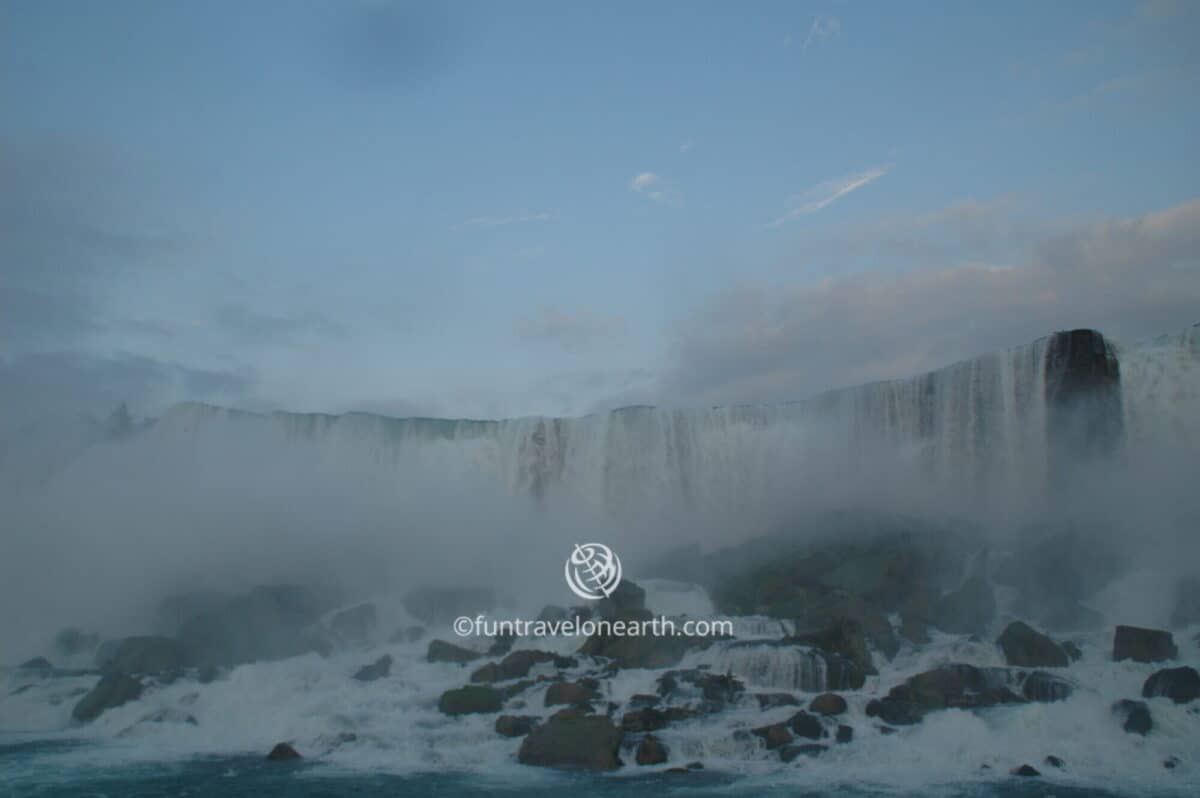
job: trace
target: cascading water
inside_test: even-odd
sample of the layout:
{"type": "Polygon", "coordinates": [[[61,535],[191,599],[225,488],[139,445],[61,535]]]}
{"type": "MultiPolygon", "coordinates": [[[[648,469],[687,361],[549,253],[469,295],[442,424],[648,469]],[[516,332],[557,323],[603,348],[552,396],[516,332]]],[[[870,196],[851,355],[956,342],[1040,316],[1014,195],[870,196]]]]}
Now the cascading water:
{"type": "Polygon", "coordinates": [[[336,416],[277,412],[266,417],[191,403],[175,407],[155,426],[155,437],[188,439],[190,445],[203,438],[256,434],[315,457],[384,467],[408,461],[484,472],[511,493],[542,499],[564,494],[600,507],[621,518],[655,507],[684,507],[745,515],[816,468],[852,475],[884,452],[909,462],[921,473],[972,492],[1006,490],[1041,480],[1046,469],[1046,355],[1049,338],[1027,346],[970,360],[909,379],[874,383],[792,403],[685,410],[632,407],[579,418],[523,418],[494,421],[389,418],[357,413],[336,416]]]}

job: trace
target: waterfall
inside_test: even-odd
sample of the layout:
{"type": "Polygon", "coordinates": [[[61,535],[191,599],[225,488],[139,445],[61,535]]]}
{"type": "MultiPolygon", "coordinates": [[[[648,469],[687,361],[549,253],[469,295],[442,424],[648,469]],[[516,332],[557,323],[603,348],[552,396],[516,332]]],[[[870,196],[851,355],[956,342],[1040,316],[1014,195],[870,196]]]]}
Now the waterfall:
{"type": "Polygon", "coordinates": [[[710,666],[713,672],[733,674],[750,687],[819,692],[841,686],[830,684],[829,671],[822,653],[806,647],[769,641],[717,643],[702,654],[697,663],[710,666]]]}

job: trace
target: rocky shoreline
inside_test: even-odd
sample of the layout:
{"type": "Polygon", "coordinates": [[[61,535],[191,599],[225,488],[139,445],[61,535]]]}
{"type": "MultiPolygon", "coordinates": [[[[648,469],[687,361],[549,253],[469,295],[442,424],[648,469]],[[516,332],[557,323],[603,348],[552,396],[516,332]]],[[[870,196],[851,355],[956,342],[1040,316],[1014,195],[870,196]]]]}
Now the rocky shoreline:
{"type": "MultiPolygon", "coordinates": [[[[173,634],[141,635],[108,642],[72,629],[58,635],[52,655],[75,662],[91,653],[91,667],[57,669],[46,656],[27,661],[13,672],[25,681],[10,697],[43,681],[72,677],[95,679],[91,688],[70,696],[73,723],[81,729],[114,710],[180,683],[202,691],[247,664],[361,651],[361,663],[345,675],[347,684],[387,684],[404,651],[414,651],[451,686],[427,698],[450,725],[481,715],[520,765],[601,771],[641,767],[682,775],[714,766],[673,742],[671,733],[698,725],[723,729],[728,748],[749,760],[793,766],[855,748],[861,739],[903,734],[945,711],[984,713],[1040,704],[1050,711],[1095,688],[1079,675],[1080,635],[1103,636],[1085,602],[1103,580],[1064,579],[1046,560],[1072,565],[1080,539],[1068,536],[999,558],[943,531],[927,536],[895,531],[852,543],[830,542],[770,546],[770,557],[755,556],[763,542],[704,557],[694,552],[665,559],[705,588],[717,614],[760,629],[750,638],[604,637],[576,641],[495,639],[468,647],[437,637],[448,613],[491,612],[498,601],[490,591],[412,590],[402,600],[412,623],[388,629],[375,603],[345,604],[335,592],[288,586],[259,587],[241,596],[175,598],[165,604],[177,625],[173,634]],[[951,636],[980,652],[969,661],[925,655],[951,636]],[[899,655],[928,666],[884,683],[879,674],[899,655]],[[1042,596],[1041,611],[1014,618],[1010,608],[1028,607],[1027,592],[1042,596]],[[1065,582],[1051,590],[1048,577],[1065,582]]],[[[1134,740],[1158,733],[1158,715],[1178,705],[1192,718],[1200,717],[1200,676],[1191,657],[1197,642],[1168,630],[1115,624],[1104,660],[1116,669],[1128,662],[1154,665],[1138,692],[1113,698],[1106,722],[1134,740]]],[[[544,607],[541,617],[646,620],[654,613],[646,592],[628,579],[613,598],[592,607],[544,607]]],[[[273,762],[312,757],[357,744],[357,734],[345,731],[316,751],[306,740],[282,740],[269,753],[273,762]]],[[[1073,767],[1061,751],[1046,750],[1038,761],[1012,762],[1011,775],[1032,776],[1073,767]]],[[[1195,586],[1184,581],[1172,619],[1195,635],[1195,586]]],[[[137,722],[198,724],[187,710],[158,710],[137,722]]],[[[1192,771],[1198,763],[1173,755],[1162,758],[1161,769],[1192,771]]],[[[1089,556],[1099,563],[1105,555],[1088,546],[1089,556]]]]}

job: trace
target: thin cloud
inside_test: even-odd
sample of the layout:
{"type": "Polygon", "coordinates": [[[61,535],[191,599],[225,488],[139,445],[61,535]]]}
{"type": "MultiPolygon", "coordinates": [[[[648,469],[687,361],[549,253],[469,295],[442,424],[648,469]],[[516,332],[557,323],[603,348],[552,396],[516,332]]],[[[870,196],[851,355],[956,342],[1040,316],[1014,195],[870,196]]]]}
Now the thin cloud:
{"type": "Polygon", "coordinates": [[[591,348],[603,340],[611,338],[621,333],[625,325],[624,317],[617,315],[602,315],[587,310],[565,311],[553,308],[546,308],[536,315],[517,320],[516,332],[522,340],[557,346],[571,352],[579,352],[591,348]]]}
{"type": "Polygon", "coordinates": [[[544,222],[550,221],[554,216],[548,210],[536,213],[524,212],[508,216],[482,216],[470,218],[460,223],[458,227],[497,227],[518,224],[544,222]]]}
{"type": "Polygon", "coordinates": [[[768,225],[770,227],[780,226],[796,218],[819,211],[841,198],[869,184],[888,173],[890,166],[882,166],[825,181],[813,187],[793,198],[791,208],[781,217],[768,225]]]}
{"type": "Polygon", "coordinates": [[[665,179],[653,172],[647,171],[635,175],[629,182],[629,190],[633,192],[644,196],[657,203],[671,203],[678,200],[679,194],[665,179]]]}
{"type": "MultiPolygon", "coordinates": [[[[815,16],[801,47],[801,53],[806,52],[810,45],[819,41],[834,37],[840,33],[841,23],[836,17],[815,16]]],[[[786,41],[785,46],[790,46],[790,35],[786,41]]]]}

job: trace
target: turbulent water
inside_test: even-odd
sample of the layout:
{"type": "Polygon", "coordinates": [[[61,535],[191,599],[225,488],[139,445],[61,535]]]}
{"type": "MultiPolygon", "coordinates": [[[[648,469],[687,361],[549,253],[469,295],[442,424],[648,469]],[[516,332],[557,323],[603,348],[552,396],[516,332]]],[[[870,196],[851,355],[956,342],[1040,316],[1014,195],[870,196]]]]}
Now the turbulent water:
{"type": "MultiPolygon", "coordinates": [[[[829,495],[885,491],[878,474],[904,472],[894,489],[902,494],[936,484],[940,493],[983,505],[1052,494],[1062,388],[1075,376],[1058,361],[1061,346],[1050,338],[905,380],[871,384],[789,404],[682,410],[636,407],[574,419],[530,418],[493,421],[397,419],[371,415],[253,414],[194,404],[179,406],[129,441],[96,446],[57,470],[46,491],[57,514],[42,526],[74,517],[154,518],[153,530],[132,530],[118,548],[83,531],[59,547],[84,551],[73,572],[80,584],[112,571],[114,581],[139,581],[119,566],[164,539],[199,571],[215,567],[212,542],[246,560],[258,554],[250,535],[204,501],[224,481],[244,484],[263,530],[279,524],[262,509],[287,496],[295,511],[266,545],[276,565],[317,545],[298,534],[318,508],[350,497],[369,519],[370,535],[334,516],[317,518],[344,547],[379,536],[415,545],[445,537],[451,550],[464,548],[451,529],[421,533],[381,523],[395,507],[388,496],[414,484],[436,504],[467,500],[432,490],[418,476],[436,475],[435,484],[488,485],[533,507],[572,503],[619,522],[684,513],[697,518],[737,519],[741,533],[763,531],[780,496],[813,490],[829,495]],[[310,481],[315,473],[353,475],[353,486],[310,481]],[[196,535],[198,517],[224,537],[196,535]],[[171,485],[193,503],[162,500],[171,485]]],[[[377,643],[367,648],[239,666],[209,685],[186,679],[163,685],[83,726],[71,723],[71,708],[97,677],[85,674],[48,679],[10,669],[0,673],[0,788],[20,794],[181,794],[190,790],[233,795],[270,791],[317,795],[350,788],[363,794],[548,794],[616,795],[682,791],[726,795],[922,794],[1041,795],[1050,784],[1055,795],[1194,794],[1200,782],[1200,717],[1195,710],[1154,699],[1155,733],[1133,738],[1111,720],[1111,702],[1136,695],[1155,666],[1112,662],[1110,628],[1077,636],[1084,658],[1069,671],[1080,687],[1066,702],[932,713],[922,723],[888,736],[865,713],[865,703],[915,673],[949,662],[1002,665],[995,645],[939,633],[927,647],[904,646],[859,692],[847,694],[856,741],[801,764],[784,765],[730,732],[785,718],[793,709],[761,710],[749,695],[729,712],[662,730],[673,765],[703,759],[705,772],[668,778],[627,767],[605,778],[556,774],[515,764],[516,742],[496,735],[491,716],[446,717],[435,709],[440,692],[464,683],[463,668],[424,661],[425,643],[377,643]],[[257,757],[279,740],[292,740],[308,757],[303,765],[268,767],[257,757]],[[395,658],[391,677],[365,685],[348,677],[385,652],[395,658]],[[1039,788],[1003,775],[1025,762],[1045,773],[1039,788]],[[1041,765],[1049,753],[1067,761],[1062,771],[1041,765]],[[1167,757],[1179,757],[1177,769],[1162,768],[1167,757]]],[[[1154,452],[1175,473],[1200,450],[1200,327],[1137,347],[1106,344],[1087,364],[1119,363],[1119,383],[1097,417],[1101,438],[1120,436],[1117,457],[1139,465],[1154,452]]],[[[816,692],[826,687],[822,661],[801,648],[778,646],[780,623],[766,618],[737,618],[736,640],[690,654],[681,667],[704,665],[737,675],[754,691],[816,692]]],[[[650,582],[649,607],[673,615],[708,618],[714,612],[703,591],[650,582]]],[[[605,699],[619,705],[654,688],[657,671],[626,670],[611,681],[605,699]]],[[[536,519],[478,512],[514,541],[536,519]]],[[[69,592],[45,600],[84,617],[100,603],[69,592]]],[[[1176,631],[1181,663],[1197,663],[1199,628],[1176,631]]],[[[528,647],[574,652],[579,639],[529,641],[528,647]]],[[[54,555],[30,537],[31,574],[54,555]]],[[[496,563],[488,544],[471,539],[471,557],[496,563]]],[[[537,687],[522,711],[548,715],[537,687]]],[[[561,560],[555,548],[545,570],[561,582],[561,560]]],[[[391,629],[413,622],[397,608],[387,616],[391,629]]],[[[558,531],[564,541],[580,534],[577,528],[558,531]]],[[[368,596],[391,608],[394,596],[368,596]]]]}

